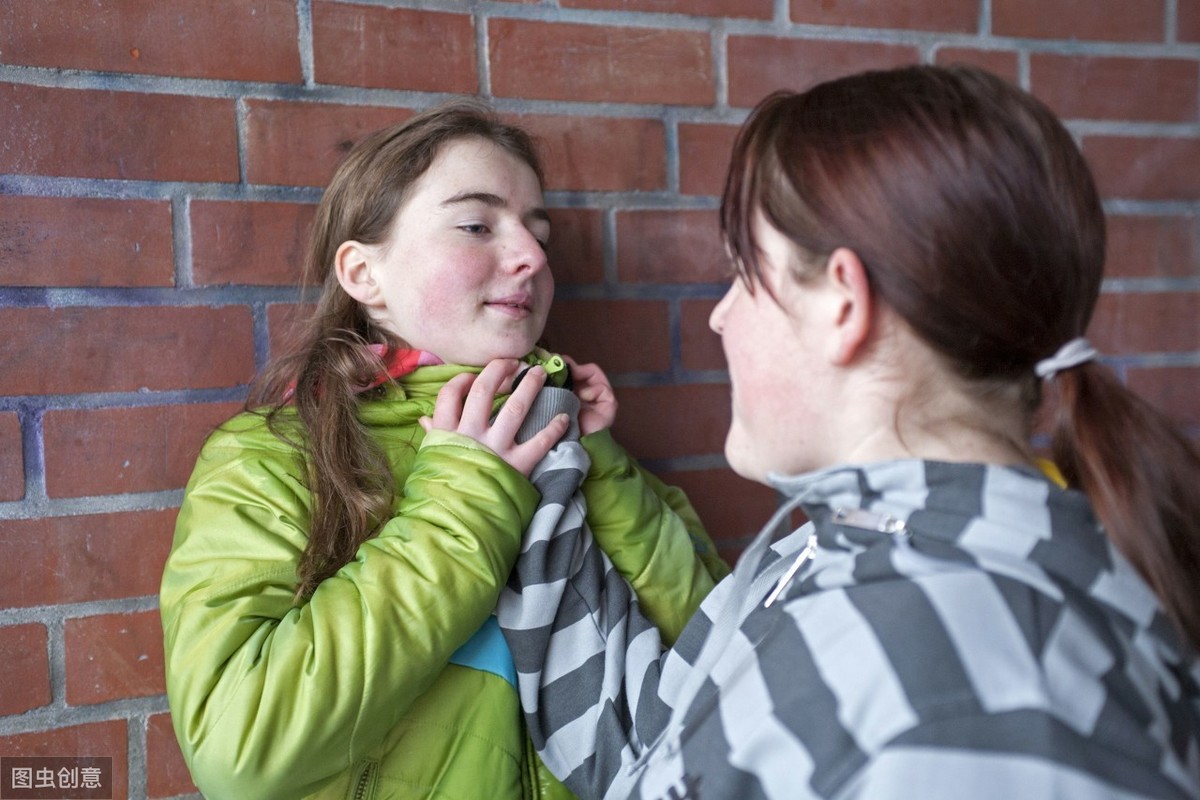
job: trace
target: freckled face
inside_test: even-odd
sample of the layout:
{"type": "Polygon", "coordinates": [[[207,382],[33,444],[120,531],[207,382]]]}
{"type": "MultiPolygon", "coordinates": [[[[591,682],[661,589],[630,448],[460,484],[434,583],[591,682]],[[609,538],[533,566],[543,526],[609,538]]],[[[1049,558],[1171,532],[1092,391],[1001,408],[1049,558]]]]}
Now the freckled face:
{"type": "Polygon", "coordinates": [[[817,311],[823,278],[817,277],[800,285],[787,271],[794,250],[792,244],[758,213],[755,220],[755,237],[762,251],[763,283],[751,291],[744,281],[736,279],[710,316],[710,327],[721,336],[730,374],[732,419],[725,446],[725,456],[735,472],[750,479],[765,483],[768,472],[791,474],[822,466],[819,443],[821,432],[821,386],[828,367],[819,356],[820,315],[817,311]],[[766,289],[772,288],[778,302],[766,289]]]}
{"type": "Polygon", "coordinates": [[[544,251],[551,230],[537,176],[522,159],[484,139],[472,136],[445,144],[395,216],[387,242],[371,248],[374,264],[371,272],[381,287],[382,305],[370,309],[376,321],[412,347],[433,353],[446,362],[480,366],[495,358],[517,358],[529,353],[542,334],[553,295],[553,280],[544,251]]]}

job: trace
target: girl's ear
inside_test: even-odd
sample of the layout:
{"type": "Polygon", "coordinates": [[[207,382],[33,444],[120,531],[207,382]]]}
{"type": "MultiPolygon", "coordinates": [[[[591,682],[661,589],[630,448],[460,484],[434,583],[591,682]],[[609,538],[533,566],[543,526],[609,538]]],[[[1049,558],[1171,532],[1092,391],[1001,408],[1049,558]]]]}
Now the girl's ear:
{"type": "Polygon", "coordinates": [[[826,275],[837,299],[838,306],[834,318],[834,334],[830,355],[832,364],[844,366],[852,362],[859,353],[870,333],[873,322],[872,307],[873,298],[866,270],[856,253],[845,247],[835,249],[829,257],[826,267],[826,275]]]}
{"type": "Polygon", "coordinates": [[[336,252],[334,268],[339,283],[348,295],[366,307],[380,307],[385,304],[380,287],[373,275],[374,254],[370,246],[351,240],[342,243],[336,252]]]}

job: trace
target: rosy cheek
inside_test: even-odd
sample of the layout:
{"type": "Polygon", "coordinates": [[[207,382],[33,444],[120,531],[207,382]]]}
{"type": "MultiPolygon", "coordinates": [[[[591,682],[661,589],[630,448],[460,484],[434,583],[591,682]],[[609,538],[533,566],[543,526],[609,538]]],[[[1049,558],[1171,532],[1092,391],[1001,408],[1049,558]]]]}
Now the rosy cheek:
{"type": "Polygon", "coordinates": [[[444,308],[462,302],[465,297],[474,295],[479,293],[478,283],[470,279],[469,273],[465,270],[446,270],[429,278],[416,292],[422,303],[433,307],[444,308]]]}

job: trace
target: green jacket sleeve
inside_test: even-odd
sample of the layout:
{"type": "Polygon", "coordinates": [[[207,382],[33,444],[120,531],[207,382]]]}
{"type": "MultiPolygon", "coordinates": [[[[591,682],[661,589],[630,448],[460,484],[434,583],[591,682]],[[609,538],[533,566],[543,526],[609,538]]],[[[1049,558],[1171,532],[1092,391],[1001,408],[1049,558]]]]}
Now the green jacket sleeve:
{"type": "Polygon", "coordinates": [[[659,628],[665,644],[672,643],[713,586],[730,571],[718,555],[699,518],[681,490],[667,486],[635,462],[605,429],[580,439],[593,462],[582,487],[588,510],[588,521],[596,541],[635,591],[644,614],[659,628]]]}
{"type": "Polygon", "coordinates": [[[207,444],[184,498],[161,589],[168,693],[177,735],[198,787],[210,798],[297,798],[313,791],[378,745],[411,703],[436,677],[452,652],[474,633],[494,607],[539,499],[531,484],[488,451],[453,433],[431,432],[417,453],[392,519],[358,550],[357,558],[321,584],[305,604],[293,605],[296,567],[306,540],[309,496],[297,477],[294,456],[285,450],[248,449],[222,431],[207,444]]]}

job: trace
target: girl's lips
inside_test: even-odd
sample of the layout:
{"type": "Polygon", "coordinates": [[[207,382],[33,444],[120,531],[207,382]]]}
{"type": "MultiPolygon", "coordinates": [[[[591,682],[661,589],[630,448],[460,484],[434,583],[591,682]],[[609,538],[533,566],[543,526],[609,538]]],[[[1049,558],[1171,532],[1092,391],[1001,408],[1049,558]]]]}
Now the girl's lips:
{"type": "Polygon", "coordinates": [[[519,293],[512,295],[487,301],[485,305],[501,312],[514,316],[526,316],[532,313],[533,298],[529,293],[519,293]]]}

